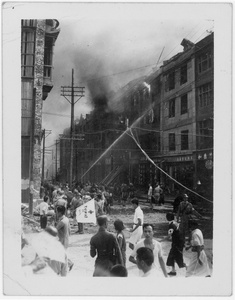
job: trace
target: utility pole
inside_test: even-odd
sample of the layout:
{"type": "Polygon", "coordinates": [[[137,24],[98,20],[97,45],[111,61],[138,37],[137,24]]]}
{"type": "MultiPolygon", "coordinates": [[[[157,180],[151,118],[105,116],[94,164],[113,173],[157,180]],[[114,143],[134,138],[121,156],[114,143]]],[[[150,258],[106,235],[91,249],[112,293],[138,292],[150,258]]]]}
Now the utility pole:
{"type": "Polygon", "coordinates": [[[44,128],[42,132],[43,144],[43,150],[42,165],[42,175],[41,180],[43,184],[44,181],[44,168],[45,154],[45,130],[44,128]]]}
{"type": "Polygon", "coordinates": [[[58,140],[56,140],[56,155],[55,168],[55,181],[57,181],[57,148],[58,140]]]}
{"type": "Polygon", "coordinates": [[[84,95],[84,91],[85,87],[74,87],[74,69],[72,69],[72,85],[70,86],[62,86],[61,89],[61,94],[71,105],[71,121],[70,140],[70,163],[69,182],[70,188],[72,187],[73,171],[73,150],[74,130],[74,106],[84,95]],[[74,102],[74,97],[78,95],[78,99],[75,101],[74,102]],[[68,95],[71,99],[71,102],[67,97],[68,95]]]}

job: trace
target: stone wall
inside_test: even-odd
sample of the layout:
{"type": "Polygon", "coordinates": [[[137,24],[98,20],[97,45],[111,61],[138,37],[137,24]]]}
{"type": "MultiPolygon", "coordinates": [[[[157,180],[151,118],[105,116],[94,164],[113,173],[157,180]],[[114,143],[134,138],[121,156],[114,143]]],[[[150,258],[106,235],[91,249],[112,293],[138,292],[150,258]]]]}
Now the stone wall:
{"type": "Polygon", "coordinates": [[[41,147],[42,125],[42,112],[43,98],[42,100],[43,94],[43,82],[44,60],[44,48],[45,38],[46,20],[37,20],[36,36],[35,47],[35,58],[34,81],[34,87],[36,92],[35,95],[35,113],[34,136],[34,149],[33,168],[34,188],[39,191],[41,183],[41,147]]]}

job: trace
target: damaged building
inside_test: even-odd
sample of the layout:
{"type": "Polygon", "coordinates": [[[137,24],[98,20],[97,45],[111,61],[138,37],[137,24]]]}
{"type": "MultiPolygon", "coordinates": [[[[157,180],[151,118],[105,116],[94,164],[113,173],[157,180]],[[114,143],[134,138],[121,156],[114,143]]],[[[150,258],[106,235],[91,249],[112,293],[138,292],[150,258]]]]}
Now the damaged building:
{"type": "MultiPolygon", "coordinates": [[[[213,189],[213,107],[214,99],[213,90],[214,74],[213,59],[214,37],[213,32],[197,43],[193,43],[185,38],[181,43],[182,51],[163,63],[161,67],[148,76],[139,78],[129,83],[114,95],[112,95],[112,102],[120,108],[109,112],[106,104],[99,109],[95,108],[90,114],[80,119],[76,127],[76,133],[84,133],[84,141],[77,142],[77,150],[74,158],[73,177],[74,181],[87,181],[104,184],[119,183],[131,183],[146,188],[150,182],[154,185],[158,182],[168,186],[171,192],[178,188],[177,184],[157,168],[163,169],[170,176],[190,189],[209,188],[211,196],[213,189]],[[122,134],[130,126],[137,142],[155,164],[151,163],[142,152],[129,134],[122,134]],[[111,145],[115,141],[114,145],[96,163],[96,161],[111,145]]],[[[61,180],[68,181],[68,174],[66,170],[61,180]]],[[[60,159],[64,157],[63,151],[69,150],[61,148],[60,159]]],[[[61,160],[60,164],[65,165],[65,161],[61,160]]]]}

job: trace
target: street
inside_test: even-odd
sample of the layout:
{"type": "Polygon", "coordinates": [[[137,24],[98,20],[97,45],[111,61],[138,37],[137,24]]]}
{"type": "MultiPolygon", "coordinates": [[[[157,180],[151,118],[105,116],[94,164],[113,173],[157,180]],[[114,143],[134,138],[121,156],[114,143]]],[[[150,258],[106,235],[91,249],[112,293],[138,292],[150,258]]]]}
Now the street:
{"type": "MultiPolygon", "coordinates": [[[[92,277],[94,268],[95,258],[90,257],[90,239],[98,231],[98,226],[94,226],[93,224],[85,224],[84,234],[79,234],[75,233],[77,230],[77,226],[73,226],[72,219],[70,219],[71,229],[71,233],[69,243],[68,254],[69,258],[73,261],[74,265],[72,269],[68,274],[68,277],[92,277]]],[[[168,228],[168,223],[165,217],[166,212],[171,210],[172,206],[168,203],[163,206],[159,207],[158,206],[154,212],[151,211],[147,203],[141,205],[144,212],[145,223],[147,222],[154,225],[154,238],[160,241],[166,237],[168,228]]],[[[113,222],[118,218],[122,220],[126,228],[130,228],[133,220],[133,209],[129,203],[125,208],[118,204],[114,204],[111,211],[111,215],[108,215],[109,218],[108,231],[115,233],[114,232],[113,222]]],[[[205,239],[205,250],[207,255],[210,268],[212,269],[212,259],[213,255],[211,231],[209,227],[212,226],[210,218],[208,218],[201,227],[202,230],[206,230],[205,239]]],[[[125,228],[124,232],[127,243],[127,248],[126,253],[127,261],[126,265],[128,272],[128,277],[133,277],[138,276],[138,267],[128,260],[132,250],[129,247],[128,241],[130,234],[125,228]]],[[[171,246],[171,241],[167,240],[161,241],[163,258],[165,263],[171,246]]],[[[185,268],[180,269],[176,266],[177,277],[185,277],[185,268]]],[[[184,251],[184,261],[187,266],[190,256],[190,251],[184,251]]],[[[31,237],[39,234],[30,232],[26,234],[30,242],[31,237]]],[[[167,267],[168,273],[171,269],[167,267]]]]}

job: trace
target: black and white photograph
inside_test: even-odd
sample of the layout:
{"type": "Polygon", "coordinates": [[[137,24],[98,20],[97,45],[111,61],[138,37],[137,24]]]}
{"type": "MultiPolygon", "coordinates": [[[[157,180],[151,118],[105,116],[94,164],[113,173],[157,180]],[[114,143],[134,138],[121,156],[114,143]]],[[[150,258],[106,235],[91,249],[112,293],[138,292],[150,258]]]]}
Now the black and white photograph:
{"type": "Polygon", "coordinates": [[[9,296],[232,296],[232,39],[232,4],[219,2],[24,2],[2,2],[2,146],[3,181],[2,238],[2,295],[9,296]]]}

